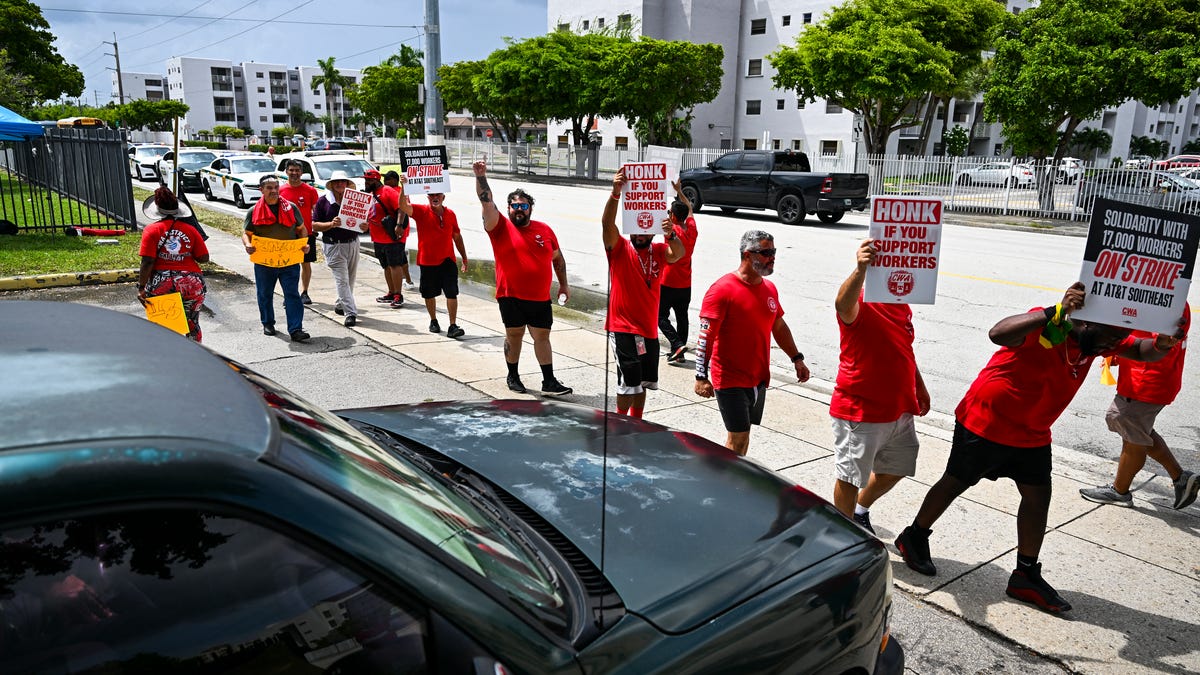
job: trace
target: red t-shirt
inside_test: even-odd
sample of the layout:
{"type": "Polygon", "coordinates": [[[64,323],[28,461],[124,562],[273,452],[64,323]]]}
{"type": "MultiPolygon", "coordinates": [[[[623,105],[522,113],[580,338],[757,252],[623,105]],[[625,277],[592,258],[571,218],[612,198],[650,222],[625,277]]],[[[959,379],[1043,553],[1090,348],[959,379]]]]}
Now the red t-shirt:
{"type": "Polygon", "coordinates": [[[320,197],[320,193],[313,186],[302,182],[299,187],[294,187],[286,182],[280,188],[280,196],[298,206],[308,229],[310,237],[312,235],[313,211],[320,197]]]}
{"type": "Polygon", "coordinates": [[[440,217],[431,206],[413,204],[412,220],[415,221],[418,240],[418,252],[417,261],[419,265],[431,266],[440,265],[447,259],[456,260],[454,249],[454,237],[460,230],[455,212],[445,207],[440,217]]]}
{"type": "Polygon", "coordinates": [[[743,281],[737,273],[729,273],[716,280],[706,293],[700,311],[701,318],[709,320],[708,349],[710,355],[709,378],[715,389],[742,388],[754,387],[769,381],[770,346],[773,326],[784,314],[779,302],[777,289],[770,280],[763,279],[761,284],[750,285],[743,281]]]}
{"type": "Polygon", "coordinates": [[[676,262],[667,264],[665,273],[662,279],[662,285],[674,288],[690,288],[692,284],[692,255],[697,241],[698,233],[695,219],[689,216],[685,221],[684,226],[674,225],[674,232],[684,246],[684,255],[676,262]]]}
{"type": "Polygon", "coordinates": [[[658,311],[660,288],[663,268],[666,264],[668,245],[664,243],[654,243],[643,255],[625,238],[620,238],[615,246],[606,252],[609,263],[611,286],[605,329],[612,332],[632,333],[650,339],[658,339],[658,311]]]}
{"type": "Polygon", "coordinates": [[[185,222],[169,219],[164,219],[148,225],[142,233],[139,253],[142,257],[155,257],[154,270],[174,270],[201,273],[201,268],[193,256],[209,254],[209,252],[202,238],[193,226],[185,222]]]}
{"type": "MultiPolygon", "coordinates": [[[[1114,359],[1114,365],[1119,365],[1117,392],[1120,396],[1156,405],[1168,405],[1174,401],[1181,388],[1186,349],[1186,335],[1190,328],[1191,316],[1190,306],[1185,303],[1184,339],[1160,360],[1155,362],[1147,362],[1114,359]]],[[[1134,331],[1130,337],[1154,339],[1156,334],[1142,331],[1134,331]]]]}
{"type": "Polygon", "coordinates": [[[831,417],[855,422],[884,423],[896,421],[905,413],[917,414],[919,410],[916,394],[916,365],[913,349],[914,333],[911,308],[906,304],[874,303],[862,302],[861,295],[858,315],[853,323],[847,324],[838,318],[840,333],[840,357],[837,378],[830,405],[831,417]]]}
{"type": "MultiPolygon", "coordinates": [[[[1040,330],[1030,332],[1018,348],[1003,347],[994,354],[972,384],[955,411],[956,419],[971,432],[993,442],[1015,447],[1040,447],[1051,443],[1051,427],[1069,404],[1082,384],[1095,357],[1081,357],[1078,343],[1070,337],[1063,343],[1048,349],[1039,344],[1040,330]]],[[[1133,344],[1133,338],[1128,338],[1101,356],[1118,353],[1133,344]]]]}
{"type": "Polygon", "coordinates": [[[379,188],[374,194],[368,214],[369,231],[372,242],[389,244],[405,242],[408,231],[407,222],[402,226],[398,223],[396,230],[397,239],[393,240],[382,226],[382,221],[386,214],[394,214],[399,219],[403,219],[404,215],[400,211],[400,192],[394,188],[384,185],[379,188]],[[386,206],[386,211],[380,208],[380,201],[386,206]]]}
{"type": "Polygon", "coordinates": [[[509,297],[530,301],[549,301],[554,256],[559,247],[554,232],[546,223],[530,220],[525,227],[516,227],[504,215],[500,215],[497,225],[488,233],[493,247],[496,279],[496,298],[509,297]]]}

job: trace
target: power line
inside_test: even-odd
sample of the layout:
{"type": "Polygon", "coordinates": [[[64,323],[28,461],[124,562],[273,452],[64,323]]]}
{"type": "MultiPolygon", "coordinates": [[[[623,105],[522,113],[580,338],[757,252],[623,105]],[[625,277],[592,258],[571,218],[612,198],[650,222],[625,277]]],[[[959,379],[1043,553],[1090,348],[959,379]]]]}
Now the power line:
{"type": "Polygon", "coordinates": [[[256,2],[256,0],[250,0],[249,2],[231,11],[222,17],[217,18],[182,34],[173,35],[162,41],[143,47],[137,48],[127,53],[135,53],[141,51],[170,42],[174,42],[180,38],[190,34],[222,19],[242,10],[256,2]]]}
{"type": "MultiPolygon", "coordinates": [[[[213,1],[211,0],[205,0],[180,16],[171,16],[164,21],[152,27],[126,37],[127,40],[134,38],[162,27],[163,26],[178,18],[200,18],[186,16],[213,1]]],[[[141,16],[150,16],[144,14],[141,16]]]]}
{"type": "Polygon", "coordinates": [[[422,34],[418,33],[417,35],[398,41],[384,44],[377,47],[353,54],[345,56],[337,56],[336,59],[343,60],[347,60],[386,48],[395,46],[414,40],[419,40],[422,34]]]}
{"type": "Polygon", "coordinates": [[[196,53],[228,41],[251,31],[266,23],[274,22],[280,17],[299,10],[315,1],[313,0],[306,0],[306,1],[294,7],[288,8],[275,17],[264,20],[259,23],[244,30],[212,43],[185,53],[180,56],[184,56],[196,53]]]}
{"type": "MultiPolygon", "coordinates": [[[[106,15],[115,15],[157,18],[200,20],[254,22],[260,23],[267,21],[282,24],[294,24],[312,26],[314,21],[242,18],[229,18],[228,14],[220,17],[198,16],[187,16],[198,7],[184,14],[166,14],[135,12],[57,8],[42,7],[43,12],[51,11],[106,15]]],[[[394,28],[423,28],[423,25],[398,25],[371,23],[346,23],[322,21],[318,24],[322,27],[394,28]]]]}

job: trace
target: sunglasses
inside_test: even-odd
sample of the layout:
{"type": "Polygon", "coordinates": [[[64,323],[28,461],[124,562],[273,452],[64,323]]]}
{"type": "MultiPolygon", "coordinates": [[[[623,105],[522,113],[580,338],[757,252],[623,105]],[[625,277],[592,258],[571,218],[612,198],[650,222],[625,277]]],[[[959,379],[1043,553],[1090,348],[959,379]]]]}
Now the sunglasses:
{"type": "Polygon", "coordinates": [[[755,253],[765,258],[775,257],[777,252],[777,248],[771,248],[769,249],[754,250],[750,250],[747,252],[755,253]]]}
{"type": "Polygon", "coordinates": [[[526,211],[530,209],[531,205],[527,203],[511,203],[507,206],[512,209],[518,211],[526,211]]]}

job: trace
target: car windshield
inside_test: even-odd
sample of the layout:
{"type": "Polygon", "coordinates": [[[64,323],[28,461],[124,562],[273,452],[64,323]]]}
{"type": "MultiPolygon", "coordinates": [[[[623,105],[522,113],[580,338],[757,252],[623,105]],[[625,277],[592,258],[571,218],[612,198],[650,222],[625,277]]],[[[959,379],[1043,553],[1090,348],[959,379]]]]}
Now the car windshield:
{"type": "Polygon", "coordinates": [[[374,168],[370,163],[365,160],[359,159],[339,159],[335,160],[317,161],[315,163],[318,179],[327,180],[334,171],[345,171],[349,176],[356,177],[363,176],[365,172],[374,168]]]}
{"type": "Polygon", "coordinates": [[[296,395],[250,371],[238,369],[260,391],[266,403],[275,410],[285,441],[279,454],[266,460],[324,487],[341,498],[366,504],[487,580],[548,627],[562,635],[570,624],[570,611],[555,571],[496,516],[427,470],[422,469],[380,446],[339,418],[300,399],[296,395]]]}
{"type": "Polygon", "coordinates": [[[195,153],[179,154],[179,163],[181,167],[188,168],[198,168],[209,164],[216,159],[215,153],[207,152],[199,152],[195,153]]]}
{"type": "Polygon", "coordinates": [[[1200,188],[1200,183],[1193,179],[1186,178],[1177,174],[1169,173],[1163,173],[1159,175],[1159,180],[1169,182],[1179,189],[1193,189],[1200,188]]]}
{"type": "Polygon", "coordinates": [[[237,173],[271,172],[275,169],[275,163],[271,158],[267,157],[260,158],[231,159],[231,173],[237,173]]]}
{"type": "Polygon", "coordinates": [[[170,149],[166,147],[137,147],[135,151],[135,156],[139,159],[154,159],[156,160],[164,156],[170,149]]]}

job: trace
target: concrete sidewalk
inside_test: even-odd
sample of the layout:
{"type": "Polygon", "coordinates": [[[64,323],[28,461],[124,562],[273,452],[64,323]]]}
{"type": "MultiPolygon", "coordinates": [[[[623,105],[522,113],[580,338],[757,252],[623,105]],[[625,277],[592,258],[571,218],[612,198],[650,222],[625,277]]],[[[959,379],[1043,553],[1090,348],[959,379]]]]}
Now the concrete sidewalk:
{"type": "MultiPolygon", "coordinates": [[[[930,545],[939,576],[927,578],[908,569],[889,543],[911,521],[928,488],[941,476],[948,455],[950,435],[944,428],[919,424],[922,446],[916,477],[902,482],[872,510],[872,523],[893,552],[896,589],[1081,673],[1200,672],[1200,511],[1194,506],[1180,512],[1171,509],[1172,489],[1167,476],[1157,476],[1136,493],[1133,510],[1082,501],[1076,491],[1110,481],[1114,463],[1063,446],[1055,446],[1054,496],[1041,558],[1045,576],[1075,608],[1064,617],[1053,616],[1004,596],[1007,578],[1015,563],[1017,492],[1010,481],[982,482],[958,499],[935,526],[930,545]]],[[[493,398],[533,398],[507,391],[503,361],[503,328],[494,301],[485,293],[460,295],[458,323],[467,331],[463,339],[447,339],[444,299],[439,299],[441,334],[428,333],[428,316],[418,293],[406,294],[406,306],[395,311],[372,301],[385,290],[382,274],[372,258],[362,257],[356,294],[360,311],[355,332],[493,398]]],[[[784,354],[774,351],[773,379],[762,427],[752,430],[749,458],[831,500],[834,478],[828,392],[794,382],[784,354]]],[[[613,410],[615,376],[600,318],[555,306],[556,322],[552,335],[556,376],[576,392],[567,401],[613,410]]],[[[693,368],[665,364],[660,369],[660,391],[649,392],[645,418],[723,443],[725,432],[715,402],[693,395],[693,368]]],[[[253,279],[252,268],[238,238],[210,229],[212,262],[253,279]]],[[[328,270],[320,263],[314,269],[306,322],[323,317],[342,323],[333,311],[334,293],[328,270]]],[[[528,340],[521,358],[523,381],[535,387],[542,378],[528,340]]],[[[961,664],[964,672],[1010,670],[1003,664],[961,664]]],[[[906,627],[894,624],[893,633],[904,643],[906,627]]],[[[1134,486],[1152,477],[1143,472],[1134,486]]]]}

